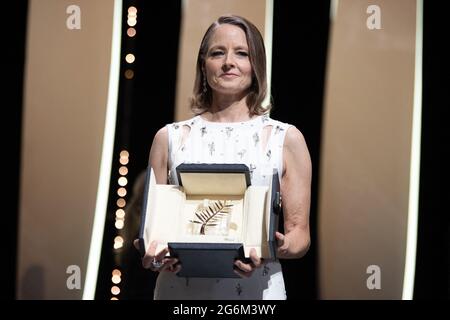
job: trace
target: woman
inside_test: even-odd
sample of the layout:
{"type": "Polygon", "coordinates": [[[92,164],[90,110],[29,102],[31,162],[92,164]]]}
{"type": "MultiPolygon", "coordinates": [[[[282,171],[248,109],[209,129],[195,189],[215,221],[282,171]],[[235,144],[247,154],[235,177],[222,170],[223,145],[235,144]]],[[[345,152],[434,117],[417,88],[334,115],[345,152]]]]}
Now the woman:
{"type": "MultiPolygon", "coordinates": [[[[191,106],[196,116],[188,120],[167,125],[156,133],[150,152],[149,163],[153,169],[158,183],[178,184],[175,169],[181,162],[196,163],[244,163],[250,168],[252,185],[266,185],[270,174],[275,167],[280,177],[285,234],[276,233],[278,244],[277,257],[285,259],[300,258],[307,252],[310,243],[309,220],[311,174],[311,163],[309,153],[303,136],[294,126],[271,119],[267,114],[269,110],[261,105],[266,95],[266,58],[262,36],[254,25],[243,17],[229,15],[221,17],[209,27],[202,41],[198,55],[195,85],[191,106]]],[[[251,251],[251,264],[239,260],[235,261],[235,270],[242,278],[211,279],[207,278],[193,278],[187,279],[175,276],[181,267],[176,259],[165,257],[168,249],[155,253],[156,244],[152,243],[143,259],[144,267],[160,272],[155,289],[155,299],[287,299],[280,262],[263,263],[254,250],[251,251]]]]}

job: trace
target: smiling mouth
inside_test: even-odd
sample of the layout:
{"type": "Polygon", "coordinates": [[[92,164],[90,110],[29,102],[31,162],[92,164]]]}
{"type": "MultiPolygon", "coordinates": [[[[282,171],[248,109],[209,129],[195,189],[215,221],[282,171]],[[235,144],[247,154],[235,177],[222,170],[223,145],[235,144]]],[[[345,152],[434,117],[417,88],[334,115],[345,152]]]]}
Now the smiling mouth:
{"type": "Polygon", "coordinates": [[[222,77],[237,77],[238,75],[237,74],[229,73],[225,73],[220,76],[222,77]]]}

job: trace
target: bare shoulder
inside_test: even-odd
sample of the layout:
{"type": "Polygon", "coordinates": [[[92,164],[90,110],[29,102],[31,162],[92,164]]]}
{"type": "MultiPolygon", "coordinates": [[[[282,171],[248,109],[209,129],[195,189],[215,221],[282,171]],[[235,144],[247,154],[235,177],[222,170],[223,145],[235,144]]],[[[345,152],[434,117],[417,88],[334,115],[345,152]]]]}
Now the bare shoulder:
{"type": "Polygon", "coordinates": [[[303,148],[307,148],[306,142],[304,137],[300,130],[294,126],[290,126],[286,133],[284,144],[284,147],[292,151],[299,148],[301,149],[303,148]]]}
{"type": "Polygon", "coordinates": [[[284,155],[284,172],[286,169],[291,170],[294,168],[301,168],[305,169],[309,171],[311,167],[311,161],[309,151],[304,137],[300,130],[294,126],[292,126],[287,130],[285,138],[283,151],[284,155]]]}
{"type": "Polygon", "coordinates": [[[163,144],[167,145],[168,141],[168,131],[166,126],[160,128],[155,135],[153,142],[153,144],[163,144]]]}
{"type": "Polygon", "coordinates": [[[153,169],[155,173],[157,183],[167,183],[168,157],[168,131],[166,127],[162,127],[155,135],[151,148],[149,158],[149,164],[153,169]]]}
{"type": "Polygon", "coordinates": [[[167,126],[166,128],[165,126],[158,130],[158,131],[155,135],[153,141],[150,152],[150,161],[155,160],[159,161],[163,160],[167,158],[168,148],[168,133],[167,126]]]}

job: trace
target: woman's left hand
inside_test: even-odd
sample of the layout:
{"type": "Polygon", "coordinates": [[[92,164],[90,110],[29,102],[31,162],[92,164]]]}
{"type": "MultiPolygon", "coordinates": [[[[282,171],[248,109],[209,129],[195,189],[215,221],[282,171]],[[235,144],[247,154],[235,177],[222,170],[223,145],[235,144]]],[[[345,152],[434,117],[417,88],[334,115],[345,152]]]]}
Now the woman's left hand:
{"type": "Polygon", "coordinates": [[[250,255],[251,263],[245,263],[240,260],[236,260],[234,264],[236,267],[234,270],[234,272],[243,278],[249,278],[257,268],[260,268],[264,263],[264,259],[260,258],[257,254],[255,249],[253,247],[250,251],[250,255]]]}
{"type": "Polygon", "coordinates": [[[284,259],[292,259],[301,258],[308,251],[310,244],[309,233],[303,232],[297,229],[294,229],[290,232],[283,234],[277,231],[275,235],[277,240],[277,258],[284,259]]]}
{"type": "Polygon", "coordinates": [[[289,238],[285,235],[277,231],[275,234],[276,240],[277,238],[277,257],[280,258],[287,258],[289,255],[289,238]]]}

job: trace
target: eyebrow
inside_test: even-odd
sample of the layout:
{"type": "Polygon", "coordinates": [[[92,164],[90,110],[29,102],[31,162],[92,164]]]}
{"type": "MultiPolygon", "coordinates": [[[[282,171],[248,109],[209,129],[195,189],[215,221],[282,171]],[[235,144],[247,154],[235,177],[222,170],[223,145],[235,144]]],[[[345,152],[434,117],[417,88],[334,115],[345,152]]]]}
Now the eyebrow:
{"type": "MultiPolygon", "coordinates": [[[[216,49],[226,49],[225,46],[221,45],[214,45],[216,46],[211,46],[208,51],[210,51],[216,49]]],[[[246,47],[242,46],[238,46],[233,48],[236,50],[244,50],[248,51],[249,49],[246,47]]]]}

